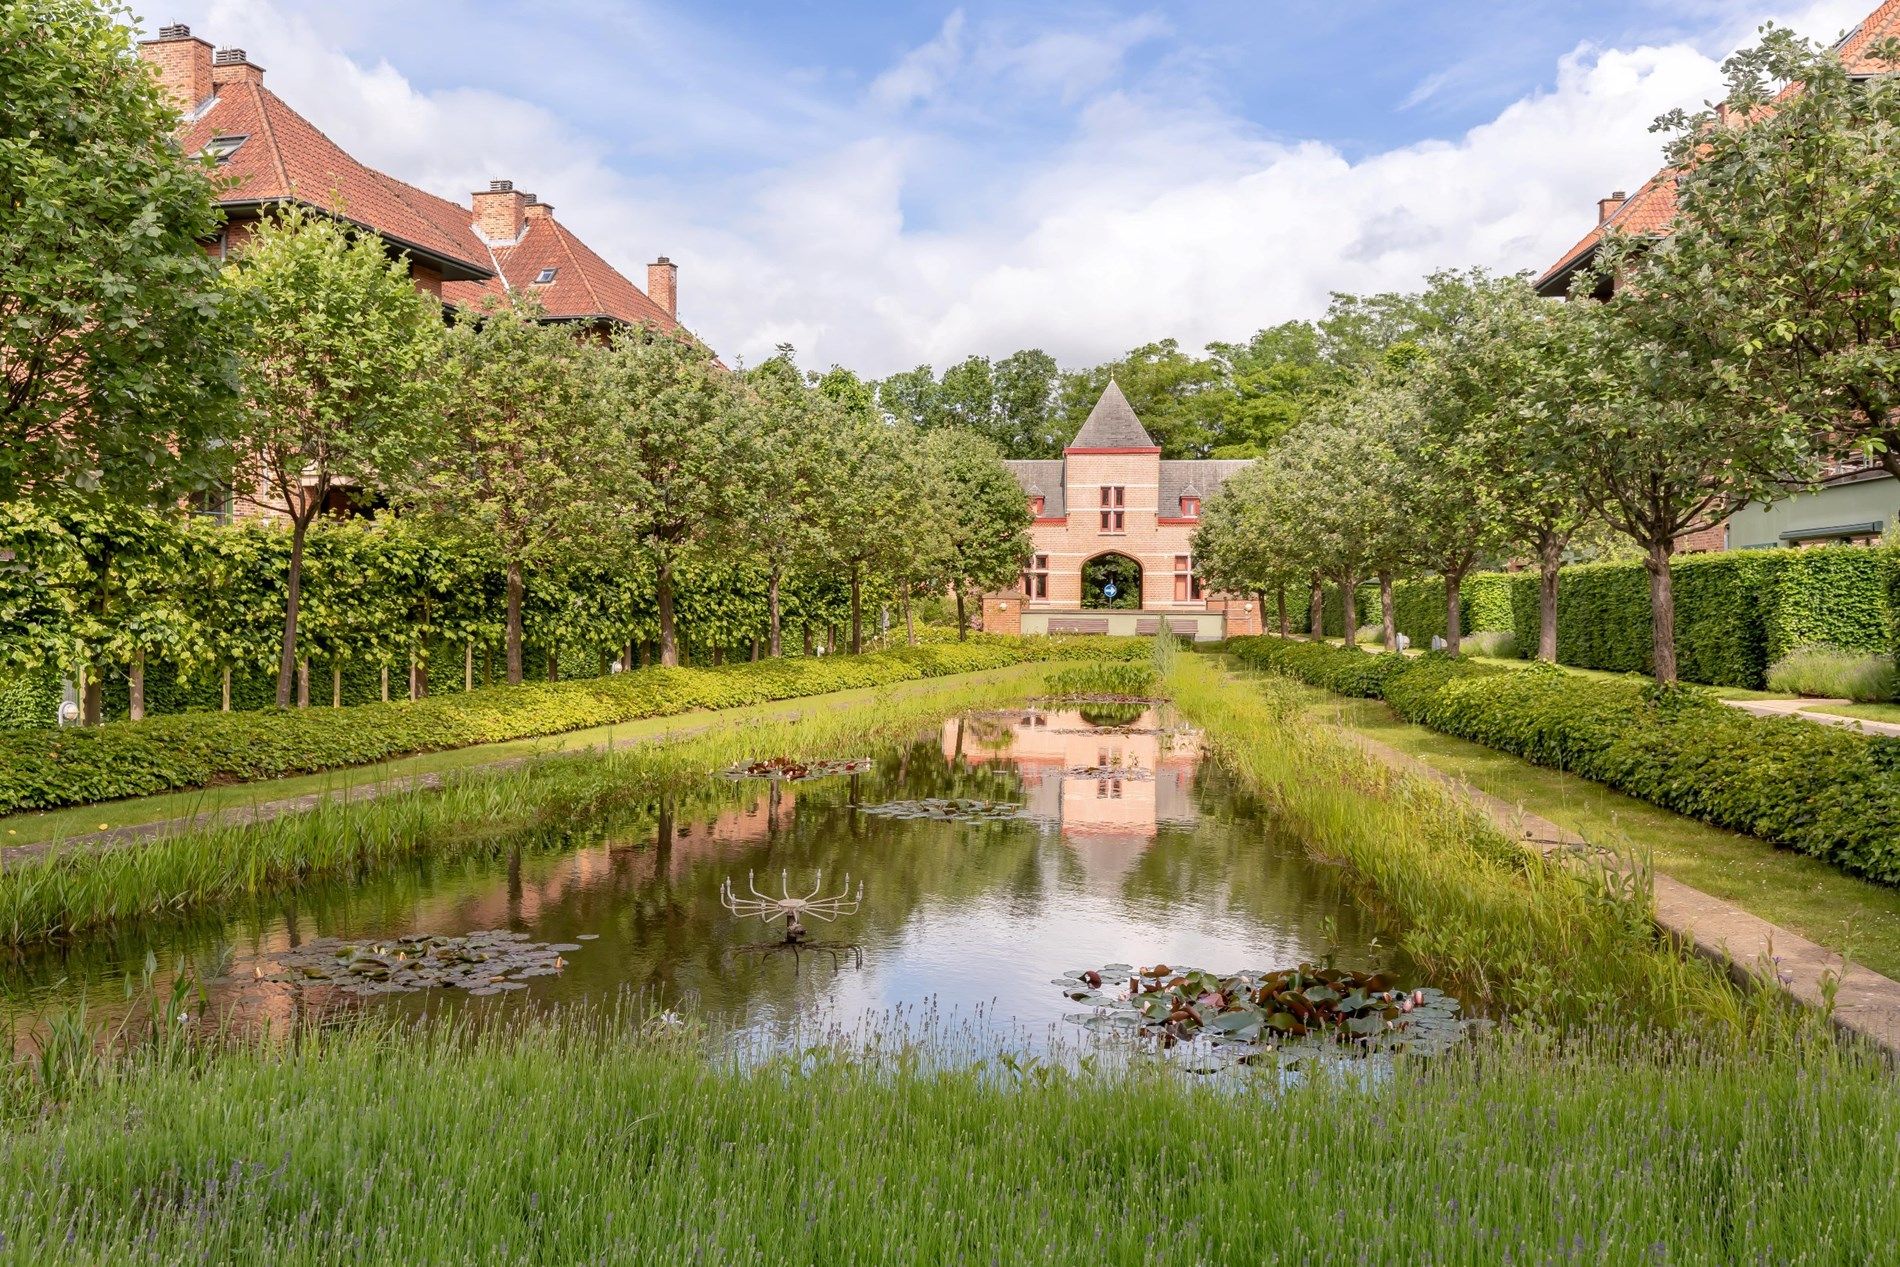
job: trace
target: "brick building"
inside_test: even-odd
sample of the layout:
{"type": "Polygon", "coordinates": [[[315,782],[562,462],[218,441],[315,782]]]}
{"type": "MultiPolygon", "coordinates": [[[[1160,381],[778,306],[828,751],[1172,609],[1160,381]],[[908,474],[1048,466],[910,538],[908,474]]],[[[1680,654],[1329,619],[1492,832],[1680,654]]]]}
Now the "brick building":
{"type": "Polygon", "coordinates": [[[1251,599],[1204,595],[1194,568],[1191,541],[1203,504],[1227,478],[1248,465],[1246,461],[1164,460],[1119,387],[1111,382],[1061,459],[1007,462],[1032,504],[1032,555],[1018,590],[985,598],[983,627],[995,633],[1154,633],[1166,626],[1200,641],[1260,631],[1260,615],[1251,599]]]}
{"type": "MultiPolygon", "coordinates": [[[[677,267],[663,255],[647,266],[647,290],[635,285],[555,218],[553,207],[505,180],[492,181],[465,206],[361,164],[265,85],[265,72],[240,48],[215,49],[180,23],[141,43],[139,51],[181,113],[178,142],[184,153],[214,158],[224,183],[216,198],[226,225],[206,248],[222,260],[241,250],[259,216],[292,204],[339,218],[382,239],[391,253],[406,259],[415,286],[441,299],[449,316],[507,294],[532,294],[548,321],[570,324],[590,334],[637,324],[669,332],[677,330],[677,267]]],[[[249,508],[241,497],[206,509],[225,515],[249,508]]],[[[346,491],[336,490],[334,511],[347,514],[352,504],[346,491]]]]}

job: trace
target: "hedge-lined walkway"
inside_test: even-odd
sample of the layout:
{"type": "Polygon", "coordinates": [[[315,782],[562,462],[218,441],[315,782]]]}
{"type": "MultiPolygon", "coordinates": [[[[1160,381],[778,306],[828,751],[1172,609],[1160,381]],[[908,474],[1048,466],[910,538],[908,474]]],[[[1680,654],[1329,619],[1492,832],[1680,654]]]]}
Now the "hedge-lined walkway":
{"type": "Polygon", "coordinates": [[[1798,698],[1787,700],[1765,700],[1731,699],[1723,702],[1757,717],[1792,717],[1800,720],[1883,736],[1900,737],[1900,724],[1890,723],[1844,715],[1824,710],[1851,705],[1849,700],[1798,698]]]}
{"type": "MultiPolygon", "coordinates": [[[[1819,943],[1657,870],[1650,875],[1656,928],[1706,958],[1727,966],[1733,975],[1746,982],[1770,982],[1806,1007],[1828,1011],[1834,1024],[1845,1033],[1871,1041],[1891,1056],[1900,1056],[1900,982],[1862,963],[1851,962],[1843,951],[1819,943]]],[[[1361,735],[1361,746],[1373,757],[1399,770],[1445,784],[1486,813],[1504,833],[1548,855],[1602,849],[1603,843],[1508,800],[1474,787],[1419,756],[1406,753],[1361,735]]],[[[1631,842],[1641,847],[1648,842],[1638,837],[1631,842]]]]}
{"type": "Polygon", "coordinates": [[[412,702],[245,713],[197,713],[73,730],[0,733],[0,813],[67,807],[369,765],[412,754],[432,753],[671,716],[975,672],[1037,661],[1146,658],[1153,643],[1146,639],[982,637],[851,656],[775,659],[706,669],[654,667],[583,681],[497,687],[412,702]]]}
{"type": "Polygon", "coordinates": [[[364,802],[395,794],[438,789],[450,777],[470,773],[500,773],[550,755],[597,751],[691,738],[712,732],[765,724],[796,722],[818,711],[853,707],[881,699],[901,699],[941,688],[949,681],[998,682],[1040,671],[1041,665],[1030,664],[886,687],[866,688],[718,711],[647,719],[540,738],[477,746],[309,776],[266,781],[208,792],[174,793],[64,811],[0,818],[0,867],[57,849],[118,847],[212,826],[241,826],[312,810],[326,803],[364,802]]]}

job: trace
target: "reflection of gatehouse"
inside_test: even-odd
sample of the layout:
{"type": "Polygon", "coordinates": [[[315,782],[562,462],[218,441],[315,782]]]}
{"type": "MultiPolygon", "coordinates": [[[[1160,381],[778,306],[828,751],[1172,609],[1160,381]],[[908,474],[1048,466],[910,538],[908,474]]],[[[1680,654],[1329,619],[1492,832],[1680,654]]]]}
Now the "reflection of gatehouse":
{"type": "Polygon", "coordinates": [[[1008,462],[1032,503],[1032,552],[1018,591],[988,595],[984,605],[984,628],[1000,633],[1152,635],[1165,631],[1203,642],[1260,631],[1260,614],[1250,598],[1204,594],[1193,563],[1191,539],[1200,518],[1202,501],[1248,462],[1216,460],[1164,460],[1118,386],[1112,381],[1061,459],[1008,462]]]}

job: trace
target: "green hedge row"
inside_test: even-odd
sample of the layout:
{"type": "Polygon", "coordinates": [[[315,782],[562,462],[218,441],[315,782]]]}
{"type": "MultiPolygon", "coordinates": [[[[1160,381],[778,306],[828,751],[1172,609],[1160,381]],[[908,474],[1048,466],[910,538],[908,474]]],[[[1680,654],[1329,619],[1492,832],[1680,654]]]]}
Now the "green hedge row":
{"type": "Polygon", "coordinates": [[[936,643],[854,657],[784,658],[705,669],[648,668],[583,681],[527,683],[409,701],[344,708],[196,714],[60,731],[29,731],[0,735],[0,813],[68,806],[230,782],[287,776],[368,763],[410,754],[551,734],[703,709],[719,709],[982,670],[1037,660],[1143,658],[1151,653],[1149,639],[982,638],[960,643],[936,643]]]}
{"type": "Polygon", "coordinates": [[[1743,713],[1692,687],[1663,687],[1637,679],[1587,679],[1551,666],[1499,668],[1436,656],[1403,657],[1259,637],[1229,641],[1227,650],[1243,663],[1288,674],[1332,690],[1383,698],[1405,719],[1545,765],[1579,774],[1656,805],[1828,860],[1845,870],[1886,883],[1900,883],[1900,741],[1789,719],[1763,719],[1743,713]]]}
{"type": "MultiPolygon", "coordinates": [[[[1760,690],[1769,665],[1799,647],[1823,645],[1866,654],[1894,654],[1900,646],[1894,615],[1900,612],[1900,550],[1832,547],[1801,550],[1745,551],[1687,556],[1673,562],[1679,672],[1684,681],[1760,690]]],[[[1651,668],[1651,623],[1648,575],[1641,564],[1591,564],[1568,566],[1561,571],[1558,609],[1558,661],[1566,666],[1647,674],[1651,668]]],[[[1462,586],[1463,633],[1510,630],[1520,648],[1536,648],[1539,626],[1537,574],[1491,572],[1469,575],[1462,586]]],[[[1445,632],[1444,582],[1440,577],[1398,582],[1394,595],[1397,628],[1421,648],[1445,632]]],[[[1379,619],[1376,586],[1361,590],[1359,606],[1368,625],[1379,619]]]]}

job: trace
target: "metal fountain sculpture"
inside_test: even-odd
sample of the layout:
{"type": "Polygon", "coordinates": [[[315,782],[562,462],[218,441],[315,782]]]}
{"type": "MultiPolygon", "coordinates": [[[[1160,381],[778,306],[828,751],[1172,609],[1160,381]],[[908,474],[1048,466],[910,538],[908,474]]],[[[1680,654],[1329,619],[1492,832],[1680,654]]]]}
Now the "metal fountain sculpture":
{"type": "Polygon", "coordinates": [[[793,895],[789,886],[789,871],[781,872],[781,895],[774,896],[757,889],[753,872],[748,872],[748,895],[738,895],[730,877],[723,882],[720,891],[721,904],[738,919],[756,918],[768,926],[783,919],[785,935],[780,941],[748,945],[741,949],[753,953],[792,952],[795,960],[802,949],[830,953],[835,964],[841,955],[849,954],[856,965],[862,966],[861,948],[855,943],[815,943],[806,941],[809,931],[803,921],[807,917],[829,923],[857,911],[864,895],[862,882],[853,894],[848,873],[841,892],[832,896],[821,896],[823,889],[822,870],[815,875],[812,891],[802,896],[793,895]]]}

